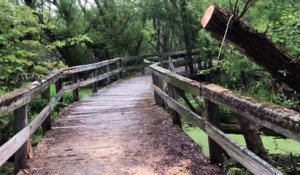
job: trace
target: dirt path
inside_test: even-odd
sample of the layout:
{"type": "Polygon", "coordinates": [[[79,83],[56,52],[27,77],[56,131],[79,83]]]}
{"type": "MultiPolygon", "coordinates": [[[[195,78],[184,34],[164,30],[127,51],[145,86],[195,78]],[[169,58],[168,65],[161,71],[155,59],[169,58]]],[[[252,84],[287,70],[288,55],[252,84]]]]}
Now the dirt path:
{"type": "Polygon", "coordinates": [[[141,175],[154,174],[203,174],[212,175],[223,174],[219,168],[210,164],[208,159],[202,154],[200,148],[189,139],[178,127],[173,125],[171,121],[163,110],[153,104],[153,92],[151,88],[151,80],[150,76],[144,76],[120,81],[104,88],[96,94],[70,106],[67,110],[60,115],[55,124],[52,130],[47,133],[35,151],[34,158],[30,160],[30,173],[40,175],[48,174],[71,175],[99,175],[103,174],[110,175],[133,174],[141,175]]]}

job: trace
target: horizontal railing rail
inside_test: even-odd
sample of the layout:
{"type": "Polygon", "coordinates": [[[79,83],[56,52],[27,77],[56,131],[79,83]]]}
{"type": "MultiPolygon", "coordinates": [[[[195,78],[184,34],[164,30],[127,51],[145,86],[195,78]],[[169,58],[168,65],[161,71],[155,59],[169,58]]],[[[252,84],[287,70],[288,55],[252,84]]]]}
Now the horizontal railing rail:
{"type": "Polygon", "coordinates": [[[224,151],[232,158],[241,164],[251,172],[258,175],[263,174],[282,174],[282,173],[254,153],[238,144],[231,139],[219,129],[218,117],[215,111],[218,105],[222,105],[227,107],[242,117],[255,123],[260,126],[263,126],[294,140],[300,141],[300,115],[298,112],[276,105],[258,101],[250,97],[244,96],[214,84],[198,82],[179,75],[172,71],[160,67],[159,62],[150,66],[152,70],[153,83],[155,95],[156,104],[163,106],[165,105],[172,109],[171,113],[174,123],[180,124],[181,117],[203,130],[208,135],[211,140],[209,144],[211,161],[221,163],[222,152],[224,151]],[[205,116],[201,116],[177,101],[178,95],[181,91],[190,93],[194,96],[204,98],[205,116]]]}

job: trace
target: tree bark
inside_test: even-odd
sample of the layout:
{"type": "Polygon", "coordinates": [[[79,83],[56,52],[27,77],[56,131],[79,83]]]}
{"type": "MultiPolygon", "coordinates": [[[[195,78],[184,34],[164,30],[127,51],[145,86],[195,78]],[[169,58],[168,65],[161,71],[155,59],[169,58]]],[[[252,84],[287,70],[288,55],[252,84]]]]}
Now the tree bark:
{"type": "MultiPolygon", "coordinates": [[[[250,28],[249,26],[242,21],[238,20],[234,20],[238,17],[233,17],[229,27],[228,32],[225,40],[231,43],[239,50],[244,54],[252,59],[256,63],[266,69],[272,76],[278,80],[283,82],[296,91],[300,93],[300,64],[294,59],[279,47],[275,46],[275,44],[263,34],[258,33],[250,28]]],[[[212,33],[217,39],[222,40],[230,17],[232,14],[227,11],[225,11],[214,5],[211,5],[207,10],[203,17],[201,22],[203,27],[212,33]]]]}
{"type": "Polygon", "coordinates": [[[265,160],[268,160],[267,152],[266,151],[263,144],[261,137],[260,138],[259,127],[253,122],[252,122],[249,120],[242,117],[239,117],[239,122],[241,130],[243,133],[247,147],[250,150],[257,155],[265,160]]]}

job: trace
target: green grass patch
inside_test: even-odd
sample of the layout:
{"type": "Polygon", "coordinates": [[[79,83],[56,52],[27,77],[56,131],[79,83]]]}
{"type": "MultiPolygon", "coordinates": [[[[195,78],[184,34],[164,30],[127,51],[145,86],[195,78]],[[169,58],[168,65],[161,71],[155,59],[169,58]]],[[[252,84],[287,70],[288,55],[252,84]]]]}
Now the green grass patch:
{"type": "Polygon", "coordinates": [[[3,164],[0,169],[0,174],[3,175],[13,175],[13,173],[12,173],[14,170],[14,163],[8,162],[7,162],[3,164]]]}
{"type": "MultiPolygon", "coordinates": [[[[291,153],[294,155],[300,155],[300,143],[296,141],[290,139],[286,139],[270,136],[262,136],[263,144],[270,154],[281,154],[288,155],[291,153]]],[[[185,123],[183,125],[183,129],[187,134],[190,137],[198,144],[201,146],[204,154],[208,155],[209,151],[208,146],[208,136],[200,129],[196,127],[191,127],[189,124],[185,123]]],[[[245,142],[243,135],[232,134],[228,134],[229,137],[234,140],[238,143],[244,146],[246,145],[245,142]]]]}

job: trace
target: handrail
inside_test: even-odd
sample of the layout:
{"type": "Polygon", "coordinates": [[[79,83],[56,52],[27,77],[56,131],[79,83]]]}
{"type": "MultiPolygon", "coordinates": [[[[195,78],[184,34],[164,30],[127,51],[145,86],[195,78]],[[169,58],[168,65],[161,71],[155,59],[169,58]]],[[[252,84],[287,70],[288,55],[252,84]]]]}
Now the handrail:
{"type": "Polygon", "coordinates": [[[62,77],[62,73],[63,72],[59,71],[50,74],[41,81],[39,82],[37,81],[30,84],[29,86],[1,97],[0,100],[0,117],[6,114],[7,113],[12,111],[30,102],[36,97],[39,95],[46,89],[50,86],[50,84],[55,82],[62,77]]]}
{"type": "MultiPolygon", "coordinates": [[[[174,123],[178,123],[180,121],[180,117],[176,113],[185,118],[193,124],[203,130],[215,143],[210,143],[212,145],[216,144],[224,150],[234,159],[241,164],[251,172],[258,175],[263,174],[283,174],[281,172],[249,150],[236,143],[224,134],[221,130],[214,126],[214,125],[218,123],[214,123],[212,117],[213,109],[207,108],[205,112],[206,117],[200,116],[176,101],[176,91],[180,90],[205,99],[205,105],[224,105],[232,110],[241,116],[246,118],[256,123],[295,140],[300,141],[300,114],[297,112],[280,106],[258,101],[252,98],[241,95],[214,84],[201,83],[182,76],[161,67],[157,63],[151,65],[152,73],[156,104],[163,106],[162,103],[163,103],[176,112],[171,112],[174,123]]],[[[215,150],[210,150],[211,159],[214,159],[223,152],[210,145],[210,149],[217,149],[215,150]]]]}
{"type": "Polygon", "coordinates": [[[258,101],[250,97],[244,96],[214,84],[207,84],[201,83],[179,75],[175,73],[160,67],[156,64],[149,66],[154,70],[154,74],[161,77],[164,81],[173,85],[181,89],[191,93],[196,96],[201,96],[207,99],[220,105],[224,105],[229,108],[233,110],[240,115],[252,120],[255,122],[290,138],[300,141],[300,113],[293,110],[282,107],[281,106],[258,101]]]}

